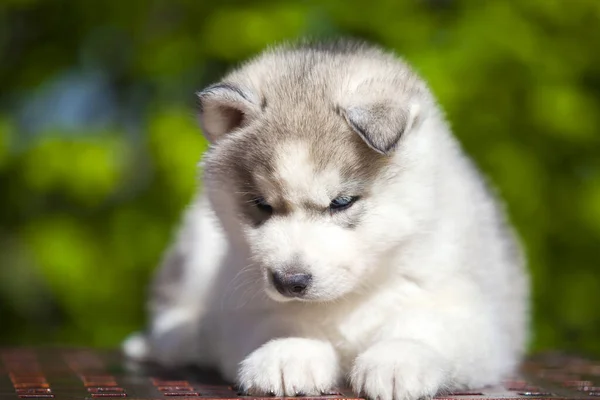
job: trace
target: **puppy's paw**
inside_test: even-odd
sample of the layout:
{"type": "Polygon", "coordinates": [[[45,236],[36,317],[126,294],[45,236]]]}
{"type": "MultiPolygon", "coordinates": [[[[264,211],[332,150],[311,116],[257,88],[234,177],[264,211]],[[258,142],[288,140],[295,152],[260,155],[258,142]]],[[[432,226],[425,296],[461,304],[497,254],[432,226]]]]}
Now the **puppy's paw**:
{"type": "Polygon", "coordinates": [[[338,360],[334,349],[330,343],[312,339],[296,338],[274,339],[253,352],[241,363],[238,375],[238,384],[241,391],[251,395],[299,396],[300,395],[315,396],[330,390],[337,384],[338,376],[338,360]]]}
{"type": "Polygon", "coordinates": [[[393,341],[380,342],[358,356],[351,371],[350,379],[353,390],[371,399],[384,400],[413,400],[433,397],[445,384],[448,378],[448,365],[444,358],[434,350],[417,342],[397,340],[393,341]]]}

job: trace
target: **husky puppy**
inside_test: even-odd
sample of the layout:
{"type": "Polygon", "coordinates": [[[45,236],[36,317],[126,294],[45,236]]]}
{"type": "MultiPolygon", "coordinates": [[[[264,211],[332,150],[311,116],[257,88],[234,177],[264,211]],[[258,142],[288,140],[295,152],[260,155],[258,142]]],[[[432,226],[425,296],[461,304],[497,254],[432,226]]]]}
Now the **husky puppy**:
{"type": "Polygon", "coordinates": [[[202,161],[203,187],[187,211],[181,228],[156,277],[150,298],[150,323],[147,332],[125,341],[125,352],[134,359],[151,360],[170,366],[186,364],[214,367],[248,394],[285,396],[320,395],[347,381],[355,392],[377,400],[416,399],[444,391],[496,384],[514,372],[526,348],[528,317],[528,280],[521,252],[502,209],[473,164],[462,151],[428,87],[401,59],[373,45],[352,41],[282,45],[265,51],[198,94],[200,126],[211,144],[202,161]]]}

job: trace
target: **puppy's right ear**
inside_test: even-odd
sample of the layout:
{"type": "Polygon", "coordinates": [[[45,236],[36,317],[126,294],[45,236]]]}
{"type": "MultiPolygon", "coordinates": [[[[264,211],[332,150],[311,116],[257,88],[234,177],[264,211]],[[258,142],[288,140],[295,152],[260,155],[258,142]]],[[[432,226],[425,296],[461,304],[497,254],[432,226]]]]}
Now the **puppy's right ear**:
{"type": "Polygon", "coordinates": [[[214,143],[225,134],[230,132],[244,125],[257,114],[260,108],[257,104],[256,100],[252,94],[232,84],[226,83],[218,83],[207,88],[197,93],[198,105],[198,116],[201,128],[204,134],[211,143],[214,143]]]}

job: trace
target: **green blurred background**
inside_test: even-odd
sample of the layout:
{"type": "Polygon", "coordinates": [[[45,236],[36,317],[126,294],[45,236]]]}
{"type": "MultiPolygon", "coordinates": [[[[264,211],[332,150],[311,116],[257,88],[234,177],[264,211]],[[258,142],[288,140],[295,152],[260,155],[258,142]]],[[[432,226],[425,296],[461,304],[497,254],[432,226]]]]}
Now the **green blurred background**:
{"type": "Polygon", "coordinates": [[[0,344],[49,343],[113,346],[144,323],[143,306],[146,284],[195,186],[196,164],[206,146],[195,120],[193,94],[235,64],[275,42],[307,34],[318,37],[350,35],[377,42],[402,54],[428,81],[445,109],[457,136],[504,195],[511,216],[526,244],[534,283],[534,350],[557,348],[600,354],[600,0],[386,0],[268,1],[134,0],[1,0],[0,15],[0,344]]]}

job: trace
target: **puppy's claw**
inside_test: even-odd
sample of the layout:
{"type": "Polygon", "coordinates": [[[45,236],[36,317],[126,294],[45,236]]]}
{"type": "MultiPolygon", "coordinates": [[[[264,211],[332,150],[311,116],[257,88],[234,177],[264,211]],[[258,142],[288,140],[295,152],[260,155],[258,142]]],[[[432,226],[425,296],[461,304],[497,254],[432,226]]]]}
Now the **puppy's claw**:
{"type": "Polygon", "coordinates": [[[342,394],[338,391],[334,390],[324,390],[320,392],[321,397],[322,396],[335,396],[340,395],[342,394]]]}

